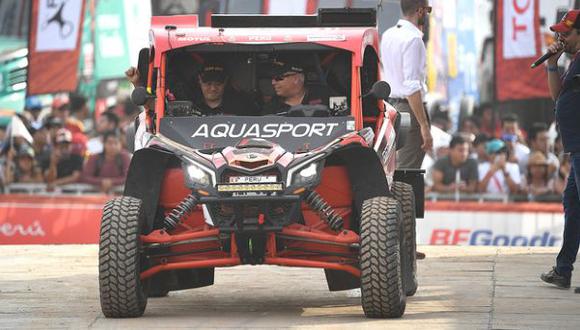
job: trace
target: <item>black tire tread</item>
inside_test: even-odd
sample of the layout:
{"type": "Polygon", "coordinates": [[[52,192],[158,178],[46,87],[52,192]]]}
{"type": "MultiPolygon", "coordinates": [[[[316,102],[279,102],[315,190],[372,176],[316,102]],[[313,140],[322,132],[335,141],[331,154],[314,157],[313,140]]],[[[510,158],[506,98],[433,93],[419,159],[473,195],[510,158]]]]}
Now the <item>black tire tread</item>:
{"type": "Polygon", "coordinates": [[[405,290],[406,296],[413,296],[416,292],[418,288],[417,271],[416,244],[416,226],[415,203],[415,197],[412,186],[406,183],[398,181],[393,181],[392,188],[393,197],[399,202],[403,216],[403,231],[402,244],[404,251],[402,251],[402,267],[403,283],[405,290]]]}
{"type": "Polygon", "coordinates": [[[406,298],[403,291],[400,262],[400,244],[399,239],[401,212],[399,204],[394,198],[386,197],[375,197],[365,201],[362,208],[360,233],[361,237],[360,257],[361,273],[361,297],[363,310],[366,316],[372,318],[397,318],[403,315],[406,305],[406,298]]]}
{"type": "Polygon", "coordinates": [[[107,201],[103,211],[100,234],[99,253],[99,286],[101,307],[104,315],[110,318],[121,318],[138,317],[143,315],[147,302],[147,296],[144,291],[140,278],[140,242],[139,237],[141,233],[141,200],[133,197],[124,196],[107,201]]]}

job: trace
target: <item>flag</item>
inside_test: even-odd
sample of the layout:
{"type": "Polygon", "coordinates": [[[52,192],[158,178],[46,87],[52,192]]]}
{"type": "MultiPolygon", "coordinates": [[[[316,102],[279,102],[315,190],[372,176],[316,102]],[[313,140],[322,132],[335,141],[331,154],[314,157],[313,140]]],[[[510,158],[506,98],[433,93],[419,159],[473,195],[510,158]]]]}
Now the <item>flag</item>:
{"type": "Polygon", "coordinates": [[[514,1],[508,0],[496,0],[496,7],[497,16],[496,20],[495,73],[495,97],[497,101],[525,100],[539,98],[549,98],[546,72],[540,68],[530,69],[531,64],[541,53],[542,44],[540,31],[539,0],[514,1]]]}
{"type": "Polygon", "coordinates": [[[28,75],[27,94],[32,95],[71,91],[76,90],[78,79],[78,64],[80,52],[80,44],[84,10],[84,0],[32,0],[28,49],[28,75]]]}
{"type": "Polygon", "coordinates": [[[34,141],[32,136],[19,116],[14,115],[10,123],[7,128],[6,133],[6,137],[7,141],[13,142],[12,141],[14,137],[21,137],[25,140],[30,144],[34,141]]]}

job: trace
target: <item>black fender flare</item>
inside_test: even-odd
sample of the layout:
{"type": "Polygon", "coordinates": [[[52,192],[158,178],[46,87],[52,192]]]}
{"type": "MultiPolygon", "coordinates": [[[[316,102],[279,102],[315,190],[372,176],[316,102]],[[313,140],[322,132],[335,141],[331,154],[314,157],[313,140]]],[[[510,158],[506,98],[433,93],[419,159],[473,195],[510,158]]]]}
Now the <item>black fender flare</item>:
{"type": "Polygon", "coordinates": [[[386,176],[381,162],[377,154],[372,148],[362,146],[358,144],[353,144],[337,151],[333,156],[336,156],[344,162],[351,184],[354,204],[357,214],[361,212],[363,202],[368,199],[381,196],[391,196],[386,176]]]}
{"type": "Polygon", "coordinates": [[[144,148],[135,152],[131,160],[125,183],[124,196],[129,196],[141,199],[145,216],[145,221],[144,228],[145,232],[150,232],[154,227],[154,223],[157,212],[161,187],[166,170],[171,160],[175,156],[170,153],[165,152],[151,148],[144,148]]]}

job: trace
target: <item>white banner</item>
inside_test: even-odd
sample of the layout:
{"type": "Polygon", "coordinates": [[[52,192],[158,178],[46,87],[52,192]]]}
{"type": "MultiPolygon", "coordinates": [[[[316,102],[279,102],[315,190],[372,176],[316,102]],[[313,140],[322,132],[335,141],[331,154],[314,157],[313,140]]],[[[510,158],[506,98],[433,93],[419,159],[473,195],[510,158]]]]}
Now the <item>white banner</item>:
{"type": "Polygon", "coordinates": [[[37,30],[36,47],[36,52],[51,51],[70,51],[75,49],[80,28],[79,26],[81,15],[81,11],[83,0],[39,0],[39,6],[37,30]]]}
{"type": "Polygon", "coordinates": [[[424,219],[417,219],[417,244],[438,245],[480,245],[503,246],[561,246],[564,223],[563,213],[547,213],[483,212],[460,211],[427,211],[424,219]]]}
{"type": "Polygon", "coordinates": [[[503,3],[504,7],[503,24],[503,59],[529,58],[536,56],[536,40],[534,32],[534,14],[535,7],[534,2],[538,0],[505,0],[503,3]]]}

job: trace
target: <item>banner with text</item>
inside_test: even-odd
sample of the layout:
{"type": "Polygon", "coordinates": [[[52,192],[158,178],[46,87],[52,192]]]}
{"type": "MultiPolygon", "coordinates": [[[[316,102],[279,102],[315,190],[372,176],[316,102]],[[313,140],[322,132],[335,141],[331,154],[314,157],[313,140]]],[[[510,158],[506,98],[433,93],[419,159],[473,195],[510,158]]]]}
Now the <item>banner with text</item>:
{"type": "Polygon", "coordinates": [[[105,195],[93,196],[43,196],[21,195],[0,195],[0,244],[93,244],[98,243],[99,237],[100,220],[103,206],[110,197],[105,195]]]}
{"type": "Polygon", "coordinates": [[[562,244],[562,235],[564,224],[563,210],[561,204],[553,203],[488,203],[466,202],[459,203],[451,202],[427,202],[425,218],[417,220],[417,244],[436,245],[462,245],[485,246],[530,246],[557,247],[562,244]]]}
{"type": "Polygon", "coordinates": [[[540,68],[536,69],[530,69],[531,63],[541,55],[541,42],[539,10],[539,0],[496,0],[496,7],[497,14],[495,59],[496,68],[495,83],[496,99],[501,102],[506,101],[542,98],[549,98],[546,72],[540,68]]]}

